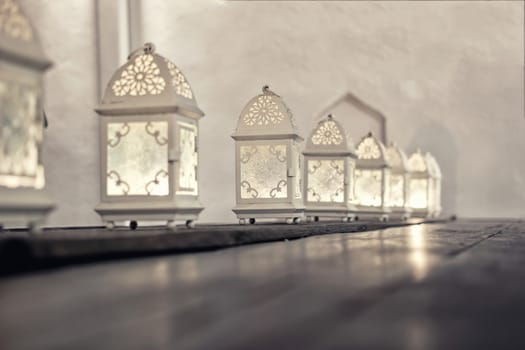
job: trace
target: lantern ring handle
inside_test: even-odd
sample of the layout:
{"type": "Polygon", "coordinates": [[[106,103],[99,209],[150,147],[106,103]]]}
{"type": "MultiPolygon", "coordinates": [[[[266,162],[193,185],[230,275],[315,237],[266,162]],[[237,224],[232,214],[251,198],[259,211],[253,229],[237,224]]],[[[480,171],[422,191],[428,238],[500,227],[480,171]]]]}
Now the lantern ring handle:
{"type": "Polygon", "coordinates": [[[138,55],[143,53],[146,54],[152,54],[154,53],[156,48],[154,44],[152,43],[146,43],[140,48],[138,48],[132,51],[128,56],[128,60],[138,55]]]}

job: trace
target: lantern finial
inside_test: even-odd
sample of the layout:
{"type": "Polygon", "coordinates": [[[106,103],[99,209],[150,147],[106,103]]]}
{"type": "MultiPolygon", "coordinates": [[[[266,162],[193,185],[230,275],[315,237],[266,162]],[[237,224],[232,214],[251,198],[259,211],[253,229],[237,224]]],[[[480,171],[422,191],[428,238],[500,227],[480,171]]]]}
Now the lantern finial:
{"type": "Polygon", "coordinates": [[[371,131],[369,131],[367,135],[367,137],[372,137],[373,135],[371,131]]]}
{"type": "Polygon", "coordinates": [[[331,120],[332,118],[333,120],[333,115],[332,114],[328,114],[327,118],[331,120]]]}

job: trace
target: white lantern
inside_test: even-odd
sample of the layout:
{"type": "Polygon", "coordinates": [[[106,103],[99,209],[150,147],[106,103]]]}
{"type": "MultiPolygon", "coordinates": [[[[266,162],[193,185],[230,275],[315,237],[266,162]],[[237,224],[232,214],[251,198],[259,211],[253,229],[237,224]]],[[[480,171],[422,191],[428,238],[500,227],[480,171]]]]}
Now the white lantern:
{"type": "Polygon", "coordinates": [[[357,144],[356,152],[358,157],[355,175],[355,193],[359,218],[378,218],[383,221],[388,220],[388,216],[391,211],[389,205],[390,166],[387,159],[386,150],[382,142],[375,137],[371,132],[357,144]]]}
{"type": "Polygon", "coordinates": [[[390,191],[389,196],[389,200],[391,212],[391,216],[404,220],[409,219],[411,211],[408,201],[408,192],[409,172],[408,161],[406,155],[401,148],[392,142],[386,150],[387,152],[387,158],[391,168],[389,180],[389,187],[390,191]]]}
{"type": "Polygon", "coordinates": [[[52,64],[43,54],[36,33],[16,1],[12,0],[0,0],[0,225],[29,226],[32,231],[38,231],[46,216],[54,206],[45,193],[44,167],[42,163],[43,115],[42,105],[44,96],[43,85],[43,74],[52,64]]]}
{"type": "Polygon", "coordinates": [[[256,218],[285,218],[288,223],[298,223],[304,212],[301,181],[301,159],[300,145],[302,138],[298,135],[292,113],[285,104],[282,98],[271,91],[265,86],[262,94],[251,99],[241,112],[236,130],[232,136],[236,145],[236,205],[233,209],[242,225],[247,222],[254,223],[256,218]]]}
{"type": "Polygon", "coordinates": [[[335,217],[340,218],[344,221],[350,221],[355,217],[356,209],[354,203],[354,180],[355,160],[356,156],[354,146],[348,141],[344,128],[329,114],[328,117],[320,121],[307,140],[306,147],[303,152],[304,158],[304,188],[305,214],[309,221],[316,220],[320,217],[335,217]]]}
{"type": "Polygon", "coordinates": [[[428,158],[419,149],[411,155],[408,161],[410,170],[409,191],[409,204],[412,209],[412,215],[418,217],[428,217],[432,215],[433,198],[431,170],[428,163],[428,158]]]}
{"type": "Polygon", "coordinates": [[[198,107],[192,90],[187,80],[176,65],[167,59],[155,53],[153,44],[145,44],[143,48],[135,51],[128,58],[128,62],[118,69],[108,84],[102,102],[96,110],[101,117],[100,135],[101,153],[101,202],[95,209],[109,228],[114,227],[115,222],[131,220],[130,227],[135,228],[138,220],[155,221],[167,221],[169,227],[174,230],[176,221],[183,219],[190,228],[203,208],[199,200],[198,177],[198,121],[204,114],[198,107]]]}
{"type": "Polygon", "coordinates": [[[442,208],[441,205],[441,188],[442,174],[439,166],[435,158],[428,151],[425,156],[427,159],[427,163],[429,167],[429,172],[431,176],[430,189],[431,207],[431,211],[430,215],[433,217],[438,217],[441,213],[442,208]]]}

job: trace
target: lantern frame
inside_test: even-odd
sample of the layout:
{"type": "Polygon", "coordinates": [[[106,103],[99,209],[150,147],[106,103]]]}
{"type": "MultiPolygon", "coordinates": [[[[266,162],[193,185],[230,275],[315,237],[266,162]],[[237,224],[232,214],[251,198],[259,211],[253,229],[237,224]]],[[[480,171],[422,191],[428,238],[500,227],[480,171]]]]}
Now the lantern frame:
{"type": "MultiPolygon", "coordinates": [[[[0,226],[26,226],[33,232],[39,232],[47,216],[55,206],[46,193],[45,184],[44,165],[42,161],[42,148],[44,121],[43,111],[44,91],[44,73],[52,64],[42,51],[37,33],[20,6],[15,0],[6,0],[0,10],[0,15],[3,19],[0,25],[0,83],[5,84],[4,92],[9,93],[15,91],[20,94],[17,101],[11,96],[5,97],[9,103],[30,103],[31,99],[35,98],[32,113],[24,118],[31,124],[31,132],[27,127],[20,131],[25,132],[25,142],[29,142],[31,146],[26,143],[22,147],[33,147],[33,158],[29,161],[32,172],[21,172],[12,168],[5,170],[0,169],[0,226]]],[[[21,117],[22,110],[18,110],[17,118],[13,115],[8,116],[8,108],[4,104],[0,113],[0,148],[8,149],[12,141],[17,146],[15,124],[8,122],[21,117]]],[[[18,168],[25,161],[20,159],[14,162],[18,168]]],[[[0,158],[4,166],[9,162],[0,158]]],[[[21,147],[18,143],[17,150],[21,147]]]]}
{"type": "MultiPolygon", "coordinates": [[[[136,228],[136,221],[167,221],[167,227],[174,231],[177,221],[185,221],[188,227],[193,227],[203,207],[199,199],[199,172],[198,159],[199,121],[204,115],[197,105],[191,88],[185,77],[171,61],[155,53],[154,44],[146,43],[144,47],[131,53],[127,62],[116,71],[108,84],[102,101],[95,110],[101,118],[100,127],[100,182],[100,202],[95,209],[108,228],[114,228],[116,222],[131,220],[131,227],[136,228]],[[132,123],[145,124],[145,132],[153,138],[161,148],[166,145],[166,170],[161,169],[168,179],[167,194],[153,195],[148,191],[148,183],[159,184],[157,176],[146,183],[142,182],[146,189],[147,194],[132,194],[112,195],[108,194],[108,149],[110,148],[109,127],[113,122],[128,125],[128,133],[132,123]],[[194,171],[195,179],[194,193],[181,193],[178,188],[180,180],[181,155],[183,151],[181,130],[186,125],[193,128],[193,154],[196,160],[194,171]],[[158,89],[147,87],[133,95],[131,89],[115,90],[130,79],[128,73],[142,61],[149,62],[149,67],[143,68],[139,67],[140,72],[151,73],[150,81],[157,79],[158,89]],[[164,123],[167,127],[167,135],[162,135],[161,130],[147,130],[151,123],[164,123]]],[[[114,134],[119,141],[128,135],[118,132],[114,134]]],[[[121,178],[117,175],[117,187],[121,178]]]]}
{"type": "Polygon", "coordinates": [[[429,166],[429,172],[431,176],[431,184],[430,189],[432,192],[431,200],[432,199],[430,214],[431,217],[439,217],[442,211],[441,198],[441,189],[442,175],[441,170],[437,161],[433,155],[429,151],[425,155],[427,162],[429,166]]]}
{"type": "MultiPolygon", "coordinates": [[[[301,161],[300,143],[304,140],[297,132],[292,113],[281,97],[270,90],[268,86],[263,86],[263,93],[252,98],[241,111],[236,130],[231,136],[235,141],[235,161],[236,167],[235,174],[236,206],[231,210],[236,214],[240,224],[255,223],[256,218],[285,218],[287,223],[299,223],[304,213],[304,206],[302,198],[301,161]],[[247,166],[251,156],[266,150],[263,146],[268,146],[268,151],[282,163],[285,161],[279,159],[280,150],[275,150],[275,145],[285,146],[286,152],[285,169],[279,174],[281,178],[276,187],[270,191],[270,197],[259,198],[259,192],[243,179],[243,163],[247,166]],[[286,196],[271,197],[272,191],[281,192],[280,184],[283,180],[286,184],[286,196]],[[254,152],[246,155],[242,151],[242,147],[251,147],[254,152]],[[242,192],[247,187],[247,193],[252,193],[252,198],[243,198],[242,192]]],[[[269,158],[262,158],[263,163],[269,158]]]]}
{"type": "Polygon", "coordinates": [[[433,209],[432,196],[432,176],[428,157],[422,153],[420,149],[418,149],[408,158],[409,170],[410,168],[409,193],[409,205],[412,210],[412,216],[420,218],[427,218],[432,216],[433,209]],[[424,200],[427,205],[416,205],[415,202],[421,201],[421,194],[419,193],[424,193],[424,200]],[[421,183],[421,181],[425,181],[423,192],[419,188],[416,192],[416,187],[417,183],[421,183]]]}
{"type": "Polygon", "coordinates": [[[356,170],[354,179],[355,183],[355,188],[356,206],[358,210],[358,215],[359,219],[363,218],[368,219],[378,219],[381,221],[387,221],[391,212],[389,205],[389,186],[390,166],[386,154],[386,149],[382,142],[370,132],[360,140],[356,147],[357,158],[356,163],[356,170]],[[381,174],[380,190],[380,204],[376,205],[362,204],[362,193],[360,193],[359,179],[361,171],[378,172],[381,174]],[[375,144],[372,156],[369,153],[368,148],[365,142],[371,146],[375,144]]]}
{"type": "Polygon", "coordinates": [[[357,209],[354,203],[354,172],[356,165],[356,155],[355,150],[352,144],[348,139],[343,127],[330,113],[327,117],[319,121],[307,140],[306,146],[303,152],[304,161],[303,190],[303,195],[305,206],[305,214],[308,221],[318,221],[319,217],[338,218],[344,222],[353,221],[357,213],[357,209]],[[326,193],[315,193],[311,185],[312,177],[310,173],[310,162],[315,162],[319,162],[316,170],[321,168],[323,160],[331,162],[336,161],[343,163],[342,174],[339,174],[339,170],[330,163],[331,169],[342,176],[340,184],[343,194],[342,201],[328,200],[320,200],[326,193]],[[309,200],[309,193],[313,191],[312,197],[317,194],[318,200],[314,201],[309,200]]]}
{"type": "Polygon", "coordinates": [[[407,220],[410,216],[412,211],[408,203],[409,195],[408,187],[410,179],[410,171],[408,165],[408,160],[405,153],[395,142],[391,142],[389,146],[386,149],[387,158],[391,167],[390,174],[390,193],[389,197],[391,213],[391,217],[403,220],[407,220]],[[401,205],[393,198],[395,194],[394,191],[395,186],[394,185],[395,177],[401,178],[402,188],[402,203],[401,205]]]}

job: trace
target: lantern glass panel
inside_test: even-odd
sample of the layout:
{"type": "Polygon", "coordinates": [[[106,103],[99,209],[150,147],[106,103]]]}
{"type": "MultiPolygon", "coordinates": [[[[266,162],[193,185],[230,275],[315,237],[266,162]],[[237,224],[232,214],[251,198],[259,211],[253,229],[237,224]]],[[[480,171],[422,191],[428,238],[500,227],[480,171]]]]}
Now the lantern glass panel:
{"type": "Polygon", "coordinates": [[[28,187],[39,188],[43,187],[43,176],[38,176],[43,170],[39,164],[39,153],[38,149],[42,134],[42,120],[37,115],[39,92],[36,87],[25,85],[7,80],[0,80],[0,186],[13,188],[22,187],[28,187]]]}
{"type": "Polygon", "coordinates": [[[358,204],[366,206],[376,206],[378,207],[382,205],[382,170],[355,169],[355,188],[357,200],[358,204]]]}
{"type": "Polygon", "coordinates": [[[108,133],[107,146],[107,196],[143,195],[164,196],[169,195],[169,182],[167,157],[168,151],[168,121],[157,121],[155,122],[130,122],[108,123],[107,128],[108,133]]]}
{"type": "Polygon", "coordinates": [[[299,198],[298,199],[302,198],[302,174],[301,159],[301,155],[300,148],[299,144],[295,144],[295,152],[296,158],[297,164],[296,162],[295,181],[295,198],[299,198]]]}
{"type": "Polygon", "coordinates": [[[344,160],[308,160],[308,178],[307,201],[314,202],[343,203],[344,201],[344,160]]]}
{"type": "Polygon", "coordinates": [[[400,174],[390,174],[390,206],[401,207],[405,206],[404,199],[404,175],[400,174]]]}
{"type": "Polygon", "coordinates": [[[178,174],[177,195],[192,195],[196,196],[198,193],[197,170],[198,162],[198,157],[196,145],[197,139],[197,129],[195,125],[187,123],[179,122],[179,136],[180,160],[178,170],[178,174]]]}
{"type": "Polygon", "coordinates": [[[264,145],[240,145],[240,177],[241,199],[248,199],[259,198],[263,199],[282,198],[287,198],[287,144],[276,144],[264,145]]]}
{"type": "Polygon", "coordinates": [[[418,209],[424,209],[428,207],[428,179],[410,179],[410,207],[418,209]]]}

